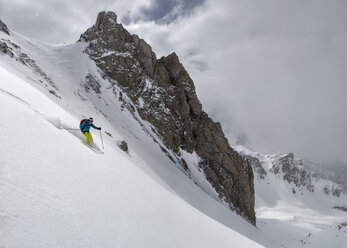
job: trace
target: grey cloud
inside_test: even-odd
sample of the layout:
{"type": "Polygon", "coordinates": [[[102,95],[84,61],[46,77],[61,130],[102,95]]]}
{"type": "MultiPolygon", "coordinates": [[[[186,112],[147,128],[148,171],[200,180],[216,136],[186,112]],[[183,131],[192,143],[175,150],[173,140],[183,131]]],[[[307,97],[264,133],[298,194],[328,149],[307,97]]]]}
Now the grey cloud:
{"type": "Polygon", "coordinates": [[[205,71],[209,69],[208,65],[205,61],[191,60],[190,63],[192,65],[197,69],[202,72],[203,71],[205,71]]]}
{"type": "Polygon", "coordinates": [[[146,7],[142,10],[145,16],[148,20],[158,20],[162,18],[170,12],[171,12],[173,8],[177,5],[177,1],[175,0],[156,0],[148,7],[146,7]]]}
{"type": "Polygon", "coordinates": [[[146,21],[151,21],[153,20],[159,23],[169,23],[176,20],[178,18],[191,14],[195,8],[204,4],[205,0],[154,0],[151,5],[142,9],[142,13],[146,21]]]}
{"type": "Polygon", "coordinates": [[[5,21],[11,29],[30,37],[33,37],[40,40],[54,43],[71,42],[77,40],[79,35],[76,31],[83,30],[83,23],[81,23],[81,19],[83,20],[80,10],[74,11],[74,6],[68,2],[46,1],[36,1],[24,2],[20,4],[11,4],[10,1],[5,1],[4,7],[0,9],[0,15],[4,17],[5,21]]]}
{"type": "MultiPolygon", "coordinates": [[[[343,126],[347,124],[347,114],[344,103],[346,96],[347,87],[345,81],[347,75],[343,67],[346,63],[347,54],[343,44],[347,41],[346,31],[341,23],[346,23],[346,18],[343,13],[344,5],[318,2],[317,4],[302,6],[299,2],[294,2],[285,9],[278,5],[268,6],[269,10],[246,7],[247,13],[240,12],[236,13],[230,12],[232,19],[226,22],[232,22],[233,14],[236,21],[242,16],[246,17],[241,25],[243,30],[237,28],[229,31],[222,30],[230,34],[221,34],[229,37],[230,46],[207,46],[214,54],[210,59],[213,66],[210,72],[193,74],[197,81],[204,84],[200,92],[205,105],[211,105],[220,110],[216,116],[223,121],[224,126],[233,125],[228,118],[222,118],[229,112],[249,135],[254,144],[256,149],[265,152],[282,152],[293,151],[299,156],[306,156],[319,159],[338,159],[346,161],[345,151],[347,136],[347,131],[343,126]],[[209,78],[208,74],[217,76],[208,83],[205,78],[209,78]],[[214,92],[218,99],[212,97],[210,92],[214,92]],[[238,39],[233,39],[235,31],[238,39]],[[229,106],[226,110],[223,106],[229,106]],[[221,48],[223,52],[219,54],[221,48]]],[[[217,40],[215,44],[223,44],[224,37],[222,41],[217,40]]]]}

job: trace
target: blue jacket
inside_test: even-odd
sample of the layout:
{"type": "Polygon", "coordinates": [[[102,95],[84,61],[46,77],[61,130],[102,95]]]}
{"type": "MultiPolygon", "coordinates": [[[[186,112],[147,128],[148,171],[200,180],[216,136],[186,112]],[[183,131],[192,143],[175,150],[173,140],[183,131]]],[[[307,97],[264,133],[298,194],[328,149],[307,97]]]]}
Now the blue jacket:
{"type": "Polygon", "coordinates": [[[89,132],[91,126],[92,127],[95,129],[99,129],[99,127],[97,127],[91,123],[87,118],[80,126],[81,131],[84,132],[89,132]]]}

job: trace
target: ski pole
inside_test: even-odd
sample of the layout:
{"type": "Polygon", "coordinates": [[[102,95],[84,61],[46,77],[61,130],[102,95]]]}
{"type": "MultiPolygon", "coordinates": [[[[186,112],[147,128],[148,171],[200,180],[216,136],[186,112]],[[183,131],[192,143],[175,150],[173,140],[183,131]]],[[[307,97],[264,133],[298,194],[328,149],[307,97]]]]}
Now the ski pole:
{"type": "Polygon", "coordinates": [[[63,128],[61,129],[70,130],[79,130],[81,129],[69,128],[63,128]]]}
{"type": "Polygon", "coordinates": [[[101,130],[98,131],[100,131],[100,135],[102,144],[102,148],[104,149],[104,146],[102,136],[101,130]]]}

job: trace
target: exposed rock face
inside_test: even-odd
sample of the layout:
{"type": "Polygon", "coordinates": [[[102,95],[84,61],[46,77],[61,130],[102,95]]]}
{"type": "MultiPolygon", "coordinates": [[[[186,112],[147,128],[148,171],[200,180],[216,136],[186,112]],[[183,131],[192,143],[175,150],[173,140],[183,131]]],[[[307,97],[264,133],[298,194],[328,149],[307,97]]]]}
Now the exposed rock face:
{"type": "Polygon", "coordinates": [[[100,89],[101,87],[101,86],[98,81],[93,74],[88,74],[85,79],[85,81],[86,82],[82,83],[84,87],[86,92],[88,92],[92,89],[93,90],[97,93],[101,93],[100,89]]]}
{"type": "Polygon", "coordinates": [[[0,31],[1,31],[9,35],[10,35],[9,31],[6,25],[0,20],[0,31]]]}
{"type": "MultiPolygon", "coordinates": [[[[312,163],[295,158],[293,153],[264,155],[259,153],[255,153],[246,148],[238,147],[240,154],[250,162],[254,172],[254,176],[257,180],[257,183],[270,183],[269,179],[273,176],[277,179],[287,184],[291,185],[293,194],[307,190],[310,192],[321,192],[327,195],[332,195],[339,198],[343,194],[347,194],[346,188],[340,177],[330,177],[316,171],[312,168],[320,166],[312,163]]],[[[276,188],[276,185],[272,186],[276,188]]]]}
{"type": "MultiPolygon", "coordinates": [[[[231,148],[223,132],[221,125],[212,121],[203,110],[196,94],[194,84],[188,73],[180,62],[178,56],[174,53],[158,59],[150,46],[136,35],[131,35],[121,24],[117,24],[117,16],[112,12],[101,12],[97,18],[96,24],[81,35],[80,40],[89,42],[85,51],[96,63],[105,76],[117,82],[135,105],[142,119],[148,121],[155,127],[155,131],[162,139],[165,145],[170,149],[180,158],[180,151],[184,150],[190,153],[194,151],[201,157],[200,165],[208,180],[218,193],[221,199],[229,203],[230,207],[255,224],[253,172],[250,164],[231,148]]],[[[182,161],[182,167],[186,168],[185,161],[182,161]]]]}
{"type": "Polygon", "coordinates": [[[324,181],[327,182],[331,182],[326,184],[322,190],[327,195],[331,194],[336,197],[338,197],[342,194],[347,192],[344,187],[341,183],[326,180],[319,175],[312,172],[310,168],[304,166],[303,161],[299,159],[295,159],[293,153],[287,153],[289,154],[282,155],[274,159],[272,168],[270,170],[271,173],[282,175],[283,179],[289,183],[293,183],[298,189],[305,188],[309,191],[314,192],[315,188],[315,183],[321,181],[321,185],[324,181]]]}
{"type": "Polygon", "coordinates": [[[306,187],[309,191],[313,192],[314,190],[314,185],[312,184],[311,175],[308,170],[302,167],[301,161],[299,160],[295,160],[294,157],[293,153],[289,153],[276,160],[273,166],[270,171],[276,174],[277,174],[281,172],[283,173],[283,179],[289,183],[293,183],[298,187],[306,187]]]}
{"type": "Polygon", "coordinates": [[[118,144],[117,144],[119,148],[125,152],[129,153],[128,152],[128,146],[127,142],[123,140],[124,141],[119,141],[118,144]]]}

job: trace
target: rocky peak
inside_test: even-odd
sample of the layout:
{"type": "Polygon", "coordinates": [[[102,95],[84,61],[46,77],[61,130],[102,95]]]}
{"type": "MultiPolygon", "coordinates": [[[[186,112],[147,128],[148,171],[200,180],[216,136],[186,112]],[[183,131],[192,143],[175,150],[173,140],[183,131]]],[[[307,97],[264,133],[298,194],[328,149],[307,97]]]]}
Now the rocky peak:
{"type": "Polygon", "coordinates": [[[190,113],[192,117],[196,118],[200,117],[202,110],[202,106],[197,97],[194,84],[190,77],[188,73],[180,62],[178,57],[176,53],[172,53],[166,57],[161,58],[160,62],[162,62],[168,72],[170,78],[169,82],[175,86],[180,88],[184,91],[188,104],[190,108],[190,113]]]}
{"type": "Polygon", "coordinates": [[[181,151],[194,152],[200,157],[200,168],[221,199],[229,204],[230,208],[245,217],[251,222],[255,223],[253,172],[250,164],[231,148],[225,136],[220,123],[216,123],[204,112],[196,94],[194,83],[181,63],[176,53],[157,59],[150,45],[136,35],[132,35],[120,24],[116,23],[116,14],[109,12],[100,12],[95,25],[82,34],[80,39],[88,43],[85,52],[91,57],[102,72],[104,77],[117,84],[127,95],[134,105],[131,110],[136,109],[143,120],[147,121],[152,124],[155,133],[159,136],[166,147],[162,147],[163,151],[171,150],[175,158],[169,157],[173,162],[178,163],[189,172],[186,162],[181,156],[181,151]]]}
{"type": "Polygon", "coordinates": [[[7,34],[8,35],[10,35],[9,31],[5,23],[3,23],[0,19],[0,31],[1,31],[7,34]]]}
{"type": "Polygon", "coordinates": [[[174,81],[178,77],[180,72],[183,67],[179,60],[179,59],[176,53],[174,52],[172,53],[166,57],[163,57],[162,60],[167,69],[169,73],[170,79],[172,79],[174,81]]]}
{"type": "Polygon", "coordinates": [[[114,26],[117,22],[117,16],[114,12],[110,11],[106,12],[107,11],[103,11],[99,13],[97,17],[96,24],[95,24],[98,28],[103,27],[107,27],[114,26]]]}
{"type": "Polygon", "coordinates": [[[109,45],[103,48],[107,48],[110,50],[115,50],[119,51],[120,49],[125,51],[126,48],[118,46],[125,42],[126,43],[133,42],[130,33],[125,30],[122,25],[117,23],[117,17],[115,13],[111,12],[104,12],[99,13],[95,25],[88,29],[85,33],[81,35],[80,40],[89,41],[94,41],[94,43],[103,41],[104,45],[109,45]]]}
{"type": "Polygon", "coordinates": [[[330,194],[338,198],[341,194],[347,194],[347,188],[344,184],[345,180],[341,179],[342,178],[329,175],[324,172],[319,170],[319,165],[314,164],[311,162],[304,161],[295,157],[293,153],[264,155],[259,153],[249,152],[251,151],[244,147],[238,147],[240,152],[252,165],[255,176],[259,184],[263,181],[269,183],[269,180],[264,180],[273,175],[276,179],[282,180],[293,187],[292,190],[293,194],[299,191],[307,190],[310,192],[322,192],[327,195],[330,194]],[[267,168],[262,167],[264,163],[267,168]],[[270,169],[267,165],[271,165],[270,169]]]}

